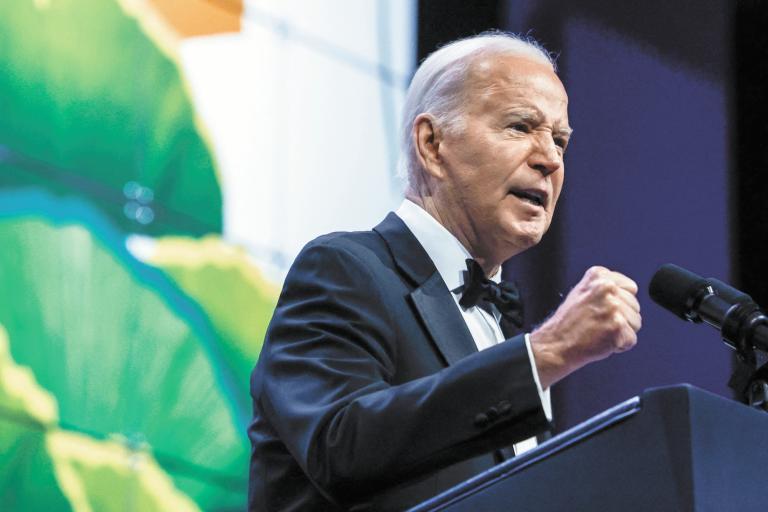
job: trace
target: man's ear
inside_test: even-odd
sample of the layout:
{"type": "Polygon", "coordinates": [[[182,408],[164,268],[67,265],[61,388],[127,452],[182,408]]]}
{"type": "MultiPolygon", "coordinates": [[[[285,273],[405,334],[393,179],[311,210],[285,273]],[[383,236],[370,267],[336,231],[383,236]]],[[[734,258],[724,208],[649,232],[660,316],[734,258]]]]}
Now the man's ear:
{"type": "Polygon", "coordinates": [[[440,145],[442,136],[442,132],[438,126],[435,118],[431,114],[421,113],[414,120],[412,134],[416,156],[422,168],[427,174],[439,179],[443,177],[442,163],[442,159],[440,155],[440,145]]]}

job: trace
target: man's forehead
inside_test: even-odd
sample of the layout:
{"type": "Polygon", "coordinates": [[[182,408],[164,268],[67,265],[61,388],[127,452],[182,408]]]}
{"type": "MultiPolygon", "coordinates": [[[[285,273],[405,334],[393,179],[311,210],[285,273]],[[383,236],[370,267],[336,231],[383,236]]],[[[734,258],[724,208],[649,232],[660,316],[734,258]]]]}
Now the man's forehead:
{"type": "MultiPolygon", "coordinates": [[[[564,87],[550,65],[523,56],[509,55],[498,55],[477,59],[469,69],[465,91],[469,101],[480,100],[484,103],[498,99],[513,100],[513,104],[520,110],[528,110],[542,116],[546,113],[557,116],[567,129],[567,95],[564,87]]],[[[494,108],[506,108],[512,105],[494,105],[494,108]]]]}
{"type": "Polygon", "coordinates": [[[525,56],[511,55],[492,55],[476,59],[470,66],[467,78],[470,84],[478,88],[513,86],[526,86],[539,85],[558,90],[567,99],[564,87],[550,65],[525,56]]]}
{"type": "Polygon", "coordinates": [[[551,64],[538,60],[531,56],[515,54],[494,53],[475,57],[469,65],[470,73],[474,73],[477,77],[490,76],[500,73],[506,73],[509,69],[513,70],[518,74],[540,72],[545,71],[554,74],[554,70],[551,64]]]}

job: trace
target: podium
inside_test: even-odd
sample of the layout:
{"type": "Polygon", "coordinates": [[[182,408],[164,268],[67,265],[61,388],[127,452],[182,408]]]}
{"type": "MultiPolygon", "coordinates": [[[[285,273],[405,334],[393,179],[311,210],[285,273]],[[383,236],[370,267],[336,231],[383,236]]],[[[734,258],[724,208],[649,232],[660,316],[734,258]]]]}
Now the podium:
{"type": "Polygon", "coordinates": [[[510,511],[541,512],[585,511],[604,512],[694,512],[768,512],[768,414],[688,385],[651,389],[547,441],[535,449],[499,465],[415,507],[411,511],[489,512],[510,511]]]}

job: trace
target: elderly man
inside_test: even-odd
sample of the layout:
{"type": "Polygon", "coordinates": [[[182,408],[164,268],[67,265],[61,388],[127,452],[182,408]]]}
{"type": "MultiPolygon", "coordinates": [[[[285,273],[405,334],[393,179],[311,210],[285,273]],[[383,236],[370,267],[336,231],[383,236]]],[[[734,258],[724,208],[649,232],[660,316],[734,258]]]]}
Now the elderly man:
{"type": "Polygon", "coordinates": [[[370,232],[327,234],[307,244],[288,274],[252,382],[254,417],[249,433],[252,443],[249,507],[253,510],[400,510],[415,504],[513,455],[511,446],[548,429],[549,386],[584,365],[633,347],[641,323],[634,281],[601,267],[590,268],[550,319],[529,334],[513,335],[513,324],[521,324],[516,291],[498,280],[502,262],[538,243],[550,224],[564,180],[563,156],[570,134],[567,112],[567,96],[548,54],[536,44],[507,34],[487,34],[448,44],[426,59],[415,74],[405,103],[403,156],[409,173],[405,202],[370,232]]]}

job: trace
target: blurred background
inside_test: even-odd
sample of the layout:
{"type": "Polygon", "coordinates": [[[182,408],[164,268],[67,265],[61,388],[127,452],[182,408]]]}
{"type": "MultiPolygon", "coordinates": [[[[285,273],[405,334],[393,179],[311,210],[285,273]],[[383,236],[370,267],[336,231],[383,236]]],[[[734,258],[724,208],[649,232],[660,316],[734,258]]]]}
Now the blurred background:
{"type": "Polygon", "coordinates": [[[684,381],[728,397],[732,355],[712,329],[683,323],[649,302],[646,286],[657,266],[668,261],[735,284],[768,305],[765,234],[768,217],[762,194],[768,184],[768,107],[764,93],[768,72],[768,15],[759,1],[685,0],[670,2],[384,0],[16,0],[0,7],[0,510],[150,511],[155,510],[243,510],[246,500],[249,447],[245,431],[251,413],[247,383],[285,273],[304,242],[326,231],[370,228],[402,200],[397,177],[399,111],[414,66],[440,44],[492,28],[530,34],[558,55],[559,72],[570,94],[570,114],[575,133],[566,158],[567,180],[555,223],[542,244],[505,265],[505,275],[523,284],[530,328],[543,320],[591,264],[601,264],[628,274],[640,284],[644,326],[637,349],[584,369],[553,388],[557,426],[562,430],[649,387],[684,381]]]}

